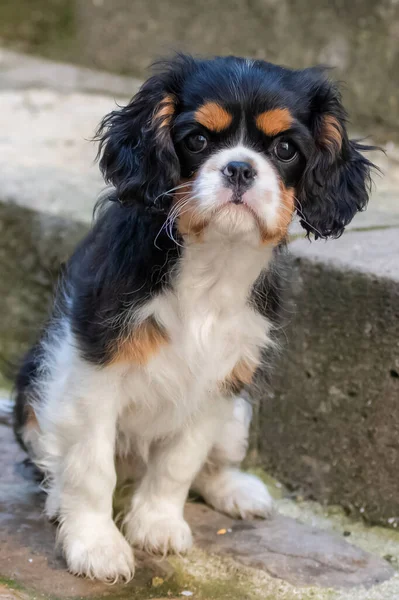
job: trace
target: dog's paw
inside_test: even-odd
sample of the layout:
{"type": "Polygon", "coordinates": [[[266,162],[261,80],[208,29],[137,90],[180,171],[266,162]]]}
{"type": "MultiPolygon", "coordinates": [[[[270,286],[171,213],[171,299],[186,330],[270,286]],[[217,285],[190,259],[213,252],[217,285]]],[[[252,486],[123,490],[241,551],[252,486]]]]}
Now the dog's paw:
{"type": "Polygon", "coordinates": [[[273,502],[267,488],[263,482],[255,476],[233,469],[227,469],[222,471],[208,480],[203,494],[206,502],[217,510],[234,518],[250,519],[257,518],[267,518],[272,513],[273,502]]]}
{"type": "Polygon", "coordinates": [[[131,544],[152,554],[160,554],[164,555],[169,552],[179,554],[186,552],[192,545],[192,534],[189,526],[183,518],[178,516],[174,511],[168,514],[168,510],[161,506],[151,508],[145,505],[134,507],[127,516],[124,523],[124,530],[127,538],[131,544]]]}
{"type": "Polygon", "coordinates": [[[119,581],[128,582],[134,577],[134,558],[132,549],[126,540],[111,520],[106,525],[99,523],[87,523],[86,527],[82,527],[80,531],[76,530],[65,535],[65,523],[60,532],[64,531],[62,543],[69,571],[74,574],[111,583],[119,581]]]}

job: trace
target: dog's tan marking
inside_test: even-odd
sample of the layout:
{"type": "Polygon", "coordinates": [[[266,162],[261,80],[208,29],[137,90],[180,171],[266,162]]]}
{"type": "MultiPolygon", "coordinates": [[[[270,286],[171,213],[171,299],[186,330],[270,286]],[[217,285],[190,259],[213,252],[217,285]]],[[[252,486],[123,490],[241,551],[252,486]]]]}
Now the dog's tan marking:
{"type": "Polygon", "coordinates": [[[209,221],[199,217],[196,211],[197,210],[195,205],[191,205],[184,208],[181,215],[177,218],[177,229],[181,235],[192,236],[196,237],[196,241],[201,241],[203,232],[206,227],[209,223],[209,221]]]}
{"type": "Polygon", "coordinates": [[[256,125],[266,136],[275,136],[287,130],[291,127],[293,121],[293,117],[288,109],[284,108],[285,109],[273,109],[259,114],[256,118],[256,125]]]}
{"type": "Polygon", "coordinates": [[[169,338],[166,332],[162,327],[154,318],[150,317],[133,330],[131,334],[126,338],[119,340],[117,345],[112,354],[111,363],[113,364],[123,362],[131,363],[142,366],[148,363],[150,359],[161,347],[169,342],[169,338]]]}
{"type": "Polygon", "coordinates": [[[277,222],[271,229],[262,223],[258,222],[260,230],[262,244],[268,245],[271,244],[276,245],[287,237],[288,233],[288,229],[292,220],[295,207],[294,188],[286,188],[282,182],[280,182],[280,194],[281,202],[277,222]]]}
{"type": "Polygon", "coordinates": [[[32,440],[36,437],[40,430],[40,427],[33,406],[27,403],[24,407],[24,420],[23,425],[21,429],[21,437],[23,442],[28,449],[29,453],[34,452],[32,445],[32,440]]]}
{"type": "Polygon", "coordinates": [[[171,121],[175,111],[175,98],[171,95],[167,95],[158,105],[157,109],[153,116],[153,121],[156,127],[162,130],[163,129],[170,126],[171,121]]]}
{"type": "Polygon", "coordinates": [[[209,223],[203,220],[201,220],[196,216],[194,207],[186,211],[184,215],[179,218],[177,223],[178,227],[178,230],[181,235],[190,235],[195,237],[196,241],[202,241],[203,235],[204,230],[209,223]]]}
{"type": "Polygon", "coordinates": [[[233,117],[230,113],[216,102],[208,102],[197,109],[194,116],[196,121],[211,131],[220,132],[228,128],[232,122],[233,117]]]}
{"type": "Polygon", "coordinates": [[[335,154],[341,150],[342,142],[342,129],[340,124],[334,116],[330,115],[325,115],[323,118],[323,122],[320,135],[319,142],[321,144],[328,147],[331,152],[335,154]]]}
{"type": "Polygon", "coordinates": [[[230,374],[226,379],[219,384],[220,391],[225,395],[236,395],[247,385],[251,383],[258,364],[241,359],[235,366],[230,374]]]}
{"type": "Polygon", "coordinates": [[[176,212],[177,217],[176,221],[178,230],[181,235],[189,236],[193,237],[196,241],[202,241],[202,235],[204,230],[209,223],[209,220],[205,220],[197,214],[198,208],[194,200],[188,200],[188,199],[192,193],[192,183],[195,179],[195,176],[190,179],[182,179],[181,184],[187,184],[187,187],[179,188],[178,192],[176,193],[173,208],[176,212]]]}
{"type": "Polygon", "coordinates": [[[39,425],[38,422],[33,406],[29,404],[25,404],[25,414],[24,429],[27,430],[35,429],[39,429],[39,425]]]}

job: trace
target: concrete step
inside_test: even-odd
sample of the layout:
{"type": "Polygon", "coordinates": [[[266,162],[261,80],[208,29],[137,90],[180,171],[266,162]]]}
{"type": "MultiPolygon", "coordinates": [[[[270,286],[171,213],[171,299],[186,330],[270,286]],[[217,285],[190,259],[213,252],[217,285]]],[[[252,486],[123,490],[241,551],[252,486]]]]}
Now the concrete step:
{"type": "Polygon", "coordinates": [[[293,268],[290,301],[286,309],[287,326],[281,341],[283,349],[272,384],[271,392],[261,383],[256,394],[259,407],[258,435],[255,444],[260,464],[300,494],[328,503],[339,503],[352,513],[356,513],[370,521],[383,523],[395,527],[399,527],[399,484],[397,473],[399,456],[399,228],[350,232],[334,242],[310,244],[304,240],[296,240],[289,246],[293,256],[293,268]]]}
{"type": "MultiPolygon", "coordinates": [[[[328,502],[340,503],[371,520],[396,526],[399,521],[399,479],[396,475],[396,466],[399,462],[399,415],[396,406],[399,393],[399,260],[398,148],[388,141],[385,154],[372,156],[385,172],[384,178],[377,177],[369,210],[358,216],[341,240],[311,243],[299,236],[298,224],[294,226],[290,248],[293,258],[293,281],[284,349],[270,393],[263,384],[254,394],[258,407],[251,458],[253,462],[264,465],[294,491],[328,502]]],[[[6,318],[0,321],[0,353],[9,358],[17,357],[34,337],[45,315],[60,261],[66,258],[87,229],[96,197],[104,185],[93,161],[97,150],[89,140],[102,116],[115,107],[115,98],[122,104],[137,89],[138,81],[108,75],[1,51],[0,56],[0,179],[0,289],[6,318]]]]}

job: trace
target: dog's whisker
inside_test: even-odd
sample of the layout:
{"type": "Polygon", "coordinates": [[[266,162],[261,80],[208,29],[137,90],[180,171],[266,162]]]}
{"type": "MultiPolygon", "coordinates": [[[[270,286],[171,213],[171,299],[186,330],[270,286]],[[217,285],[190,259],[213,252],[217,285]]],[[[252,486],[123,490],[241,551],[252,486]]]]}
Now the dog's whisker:
{"type": "Polygon", "coordinates": [[[183,214],[182,209],[190,203],[195,197],[186,195],[186,196],[178,200],[178,201],[171,209],[165,221],[160,230],[155,238],[154,242],[155,246],[159,236],[164,229],[169,237],[174,243],[181,247],[183,246],[177,241],[173,235],[173,227],[174,223],[179,216],[183,214]]]}
{"type": "Polygon", "coordinates": [[[154,198],[153,202],[155,203],[157,200],[163,196],[165,196],[171,194],[171,193],[189,186],[193,185],[193,183],[191,182],[188,182],[180,184],[179,185],[169,189],[169,190],[163,192],[154,198]]]}

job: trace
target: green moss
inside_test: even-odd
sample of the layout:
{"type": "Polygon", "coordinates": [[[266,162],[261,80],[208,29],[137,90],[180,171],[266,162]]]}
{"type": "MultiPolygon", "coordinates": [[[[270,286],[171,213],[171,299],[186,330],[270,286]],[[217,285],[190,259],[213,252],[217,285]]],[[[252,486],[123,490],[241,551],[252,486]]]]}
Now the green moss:
{"type": "Polygon", "coordinates": [[[183,569],[180,561],[174,561],[174,566],[176,570],[176,574],[174,580],[174,588],[170,591],[179,596],[184,589],[193,592],[195,598],[199,598],[205,600],[251,600],[256,598],[249,585],[245,583],[236,575],[226,579],[217,576],[211,578],[207,577],[203,580],[188,574],[183,569]]]}
{"type": "Polygon", "coordinates": [[[2,585],[14,590],[18,590],[23,591],[23,587],[17,582],[9,578],[4,577],[0,575],[0,585],[2,585]]]}
{"type": "Polygon", "coordinates": [[[77,45],[72,43],[75,35],[75,3],[71,0],[5,0],[0,3],[0,41],[4,44],[21,51],[36,53],[53,58],[59,58],[66,59],[70,58],[69,53],[77,45]]]}
{"type": "MultiPolygon", "coordinates": [[[[13,385],[13,383],[9,377],[7,372],[6,373],[2,372],[3,365],[0,361],[0,396],[4,396],[9,394],[12,389],[13,385]]],[[[6,368],[5,366],[5,371],[7,371],[7,366],[6,368]]]]}
{"type": "Polygon", "coordinates": [[[264,482],[268,489],[273,499],[278,500],[282,498],[287,495],[287,491],[285,487],[273,477],[267,473],[260,467],[254,467],[247,469],[247,472],[252,474],[256,476],[264,482]]]}
{"type": "MultiPolygon", "coordinates": [[[[0,575],[0,586],[4,586],[9,589],[20,593],[21,600],[28,599],[37,600],[38,596],[38,592],[30,588],[24,586],[12,579],[4,577],[0,575]]],[[[61,600],[57,597],[40,592],[40,600],[61,600]]],[[[63,598],[62,600],[69,600],[67,598],[63,598]]],[[[70,600],[75,600],[71,598],[70,600]]],[[[19,594],[16,595],[19,597],[19,594]]]]}
{"type": "MultiPolygon", "coordinates": [[[[179,597],[183,589],[193,592],[193,600],[323,600],[334,600],[334,591],[326,589],[318,590],[311,588],[298,589],[285,582],[270,576],[266,573],[237,564],[233,559],[206,553],[195,548],[184,562],[177,558],[171,560],[176,571],[175,580],[176,587],[169,591],[179,597]]],[[[153,596],[154,598],[163,596],[153,596]]]]}

